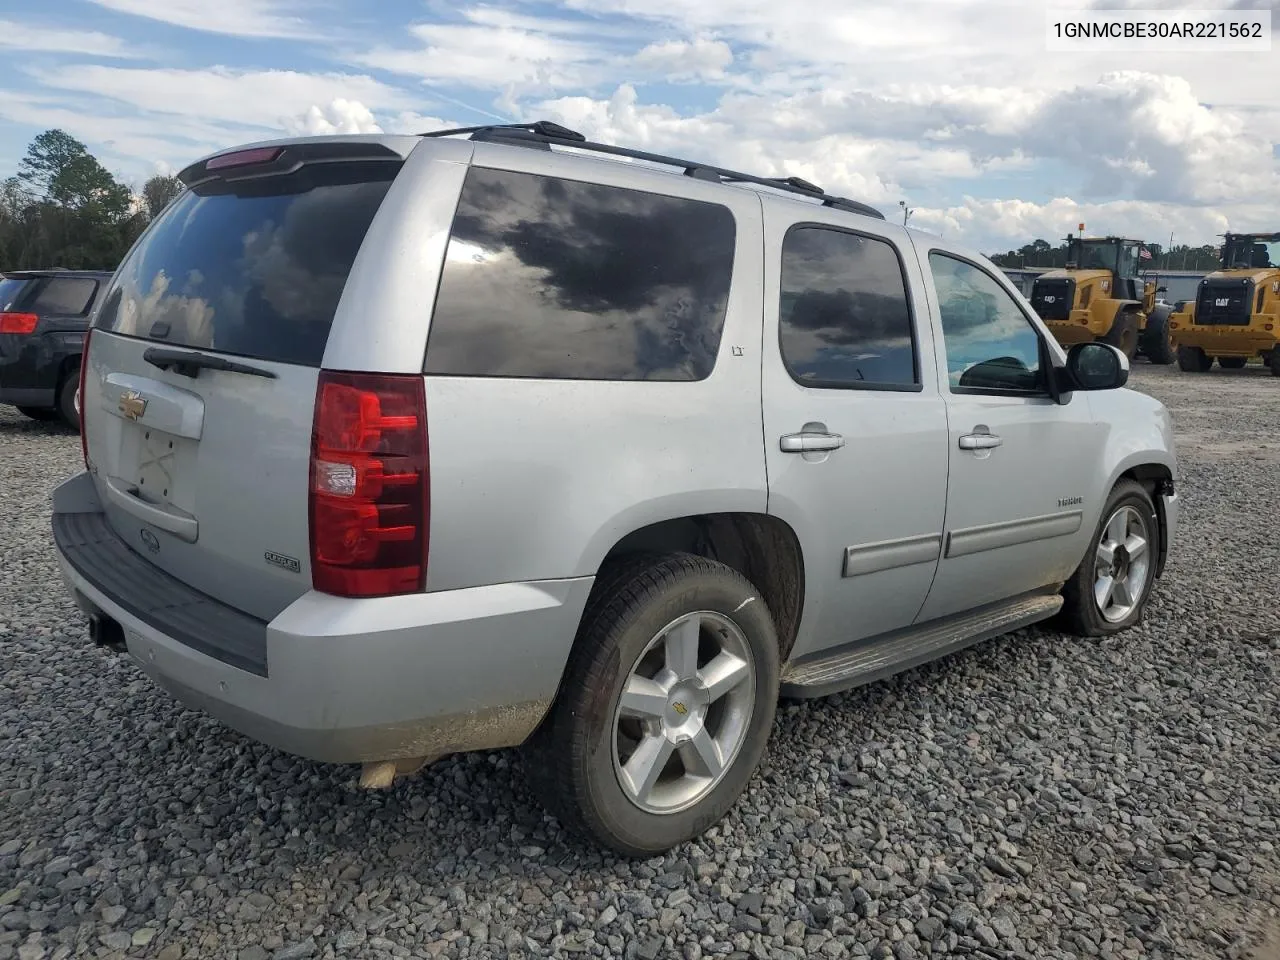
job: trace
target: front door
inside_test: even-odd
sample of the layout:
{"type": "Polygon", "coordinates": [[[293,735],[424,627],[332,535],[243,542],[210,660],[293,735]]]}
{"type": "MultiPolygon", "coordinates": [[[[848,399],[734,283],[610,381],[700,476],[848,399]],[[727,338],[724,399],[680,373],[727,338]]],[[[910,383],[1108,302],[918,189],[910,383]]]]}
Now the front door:
{"type": "Polygon", "coordinates": [[[1093,424],[1086,398],[1080,394],[1059,405],[1049,393],[1047,374],[1049,349],[1043,333],[992,271],[936,244],[925,256],[938,323],[939,372],[949,417],[949,475],[944,549],[935,580],[919,619],[923,621],[964,611],[1067,580],[1083,555],[1086,517],[1100,508],[1083,500],[1097,486],[1094,475],[1099,465],[1100,426],[1093,424]]]}
{"type": "Polygon", "coordinates": [[[945,407],[938,391],[921,271],[905,231],[888,223],[856,232],[823,220],[828,214],[818,209],[803,223],[795,223],[793,206],[765,198],[766,256],[782,266],[777,279],[771,270],[766,284],[763,389],[770,513],[791,525],[803,548],[806,581],[802,631],[792,657],[850,643],[912,623],[925,599],[936,568],[942,540],[947,464],[945,407]]]}

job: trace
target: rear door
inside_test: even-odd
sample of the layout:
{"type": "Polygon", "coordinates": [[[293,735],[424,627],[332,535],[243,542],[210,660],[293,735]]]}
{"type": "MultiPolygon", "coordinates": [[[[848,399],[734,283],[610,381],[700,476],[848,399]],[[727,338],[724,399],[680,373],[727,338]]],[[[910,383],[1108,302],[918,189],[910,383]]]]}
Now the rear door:
{"type": "Polygon", "coordinates": [[[268,620],[310,588],[308,506],[310,439],[318,373],[334,315],[363,240],[401,166],[401,156],[376,144],[287,147],[267,163],[191,173],[194,185],[172,203],[132,250],[105,295],[92,334],[83,403],[90,467],[112,527],[133,550],[190,586],[255,616],[268,620]]]}
{"type": "Polygon", "coordinates": [[[763,378],[765,439],[769,486],[769,513],[787,522],[800,538],[805,560],[804,634],[796,641],[793,657],[851,643],[912,624],[924,602],[937,567],[942,540],[947,478],[947,423],[944,403],[937,390],[923,279],[905,230],[886,223],[852,218],[818,208],[810,210],[765,198],[766,258],[778,267],[766,271],[765,346],[763,378]]]}

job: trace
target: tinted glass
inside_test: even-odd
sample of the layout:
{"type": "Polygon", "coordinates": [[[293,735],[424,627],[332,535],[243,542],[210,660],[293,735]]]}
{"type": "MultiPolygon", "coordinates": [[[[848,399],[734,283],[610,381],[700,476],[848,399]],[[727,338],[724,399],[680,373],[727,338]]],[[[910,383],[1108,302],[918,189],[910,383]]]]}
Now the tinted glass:
{"type": "Polygon", "coordinates": [[[399,164],[312,164],[293,174],[230,186],[220,182],[189,190],[171,204],[122,265],[96,324],[120,333],[174,344],[269,360],[314,366],[320,363],[336,307],[359,248],[399,164]]]}
{"type": "Polygon", "coordinates": [[[25,279],[12,278],[0,279],[0,311],[9,311],[17,308],[21,294],[29,281],[25,279]]]}
{"type": "Polygon", "coordinates": [[[819,227],[806,227],[789,230],[783,244],[781,273],[780,348],[785,363],[795,380],[817,386],[903,386],[917,383],[910,312],[902,269],[893,247],[883,241],[819,227]]]}
{"type": "Polygon", "coordinates": [[[519,173],[474,168],[468,173],[453,227],[429,336],[425,370],[431,374],[571,379],[655,380],[699,380],[711,374],[719,346],[732,274],[735,222],[727,207],[639,191],[519,173]]]}
{"type": "Polygon", "coordinates": [[[1042,390],[1039,337],[1013,299],[988,273],[966,262],[938,253],[930,253],[929,260],[938,296],[949,380],[952,389],[985,392],[1025,392],[1042,390]]]}
{"type": "Polygon", "coordinates": [[[34,313],[70,316],[79,316],[87,310],[97,287],[97,281],[86,278],[55,278],[45,281],[30,308],[34,313]]]}

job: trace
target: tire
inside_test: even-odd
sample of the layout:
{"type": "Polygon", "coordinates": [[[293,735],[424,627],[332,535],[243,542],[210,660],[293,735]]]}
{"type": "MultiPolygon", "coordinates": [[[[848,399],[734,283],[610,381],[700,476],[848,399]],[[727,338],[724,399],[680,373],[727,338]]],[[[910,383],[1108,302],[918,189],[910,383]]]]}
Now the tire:
{"type": "Polygon", "coordinates": [[[1107,636],[1129,628],[1141,620],[1154,583],[1161,533],[1152,498],[1139,483],[1122,479],[1110,493],[1085,558],[1063,589],[1064,605],[1061,618],[1072,632],[1089,637],[1107,636]],[[1104,584],[1102,571],[1109,555],[1111,563],[1120,568],[1124,579],[1113,576],[1104,584]],[[1117,580],[1128,587],[1127,595],[1121,596],[1113,588],[1117,580]],[[1145,544],[1141,553],[1136,551],[1135,538],[1145,544]],[[1098,600],[1104,590],[1107,598],[1105,605],[1098,600]],[[1117,543],[1124,543],[1124,553],[1114,548],[1117,543]],[[1119,524],[1124,526],[1124,541],[1120,536],[1119,524]]]}
{"type": "Polygon", "coordinates": [[[58,418],[59,414],[58,410],[51,408],[19,406],[16,408],[25,416],[30,419],[41,422],[47,422],[58,418]]]}
{"type": "Polygon", "coordinates": [[[58,396],[58,408],[56,413],[67,424],[78,431],[80,426],[80,419],[78,407],[78,395],[79,383],[78,376],[66,376],[60,386],[58,396]]]}
{"type": "Polygon", "coordinates": [[[1268,365],[1273,376],[1280,377],[1280,346],[1272,349],[1268,361],[1268,365]]]}
{"type": "Polygon", "coordinates": [[[1117,315],[1108,333],[1102,338],[1103,342],[1119,348],[1131,361],[1138,351],[1139,333],[1137,317],[1133,312],[1129,311],[1117,315]]]}
{"type": "Polygon", "coordinates": [[[1242,369],[1247,365],[1248,359],[1243,357],[1217,357],[1217,361],[1223,369],[1242,369]]]}
{"type": "Polygon", "coordinates": [[[741,574],[722,564],[685,553],[641,558],[602,575],[587,606],[556,702],[529,744],[530,783],[546,807],[568,829],[626,856],[643,857],[658,854],[701,834],[720,820],[737,801],[764,753],[776,709],[780,671],[778,643],[772,616],[758,591],[741,574]],[[691,681],[666,693],[662,689],[677,676],[667,665],[669,652],[681,675],[704,678],[712,658],[727,666],[737,664],[738,682],[707,706],[696,701],[710,694],[691,681]],[[728,755],[719,777],[702,784],[685,770],[687,757],[728,755]],[[667,757],[649,788],[635,777],[645,756],[667,757]],[[636,719],[621,715],[621,696],[629,683],[636,692],[636,719]],[[716,739],[716,748],[698,755],[697,746],[708,738],[686,739],[699,731],[716,739]],[[689,624],[696,622],[697,647],[689,646],[689,624]]]}
{"type": "Polygon", "coordinates": [[[1148,318],[1146,327],[1142,334],[1141,351],[1151,363],[1159,365],[1170,365],[1178,358],[1171,339],[1169,324],[1171,308],[1167,306],[1157,306],[1148,318]]]}
{"type": "Polygon", "coordinates": [[[1207,355],[1201,348],[1180,346],[1177,350],[1178,365],[1181,371],[1188,372],[1206,372],[1212,367],[1213,358],[1207,355]]]}

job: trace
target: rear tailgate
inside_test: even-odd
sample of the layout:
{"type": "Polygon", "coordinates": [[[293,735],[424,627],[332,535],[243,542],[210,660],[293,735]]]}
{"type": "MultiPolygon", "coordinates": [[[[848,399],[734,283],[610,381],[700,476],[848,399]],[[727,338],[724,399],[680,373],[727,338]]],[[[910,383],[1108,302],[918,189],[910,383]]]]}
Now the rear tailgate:
{"type": "Polygon", "coordinates": [[[307,490],[312,424],[319,368],[340,296],[367,231],[403,161],[400,154],[377,143],[289,144],[247,156],[255,163],[209,170],[202,162],[182,174],[189,187],[148,230],[118,270],[95,321],[82,403],[91,473],[113,529],[133,551],[189,586],[257,618],[268,620],[311,587],[307,490]]]}

